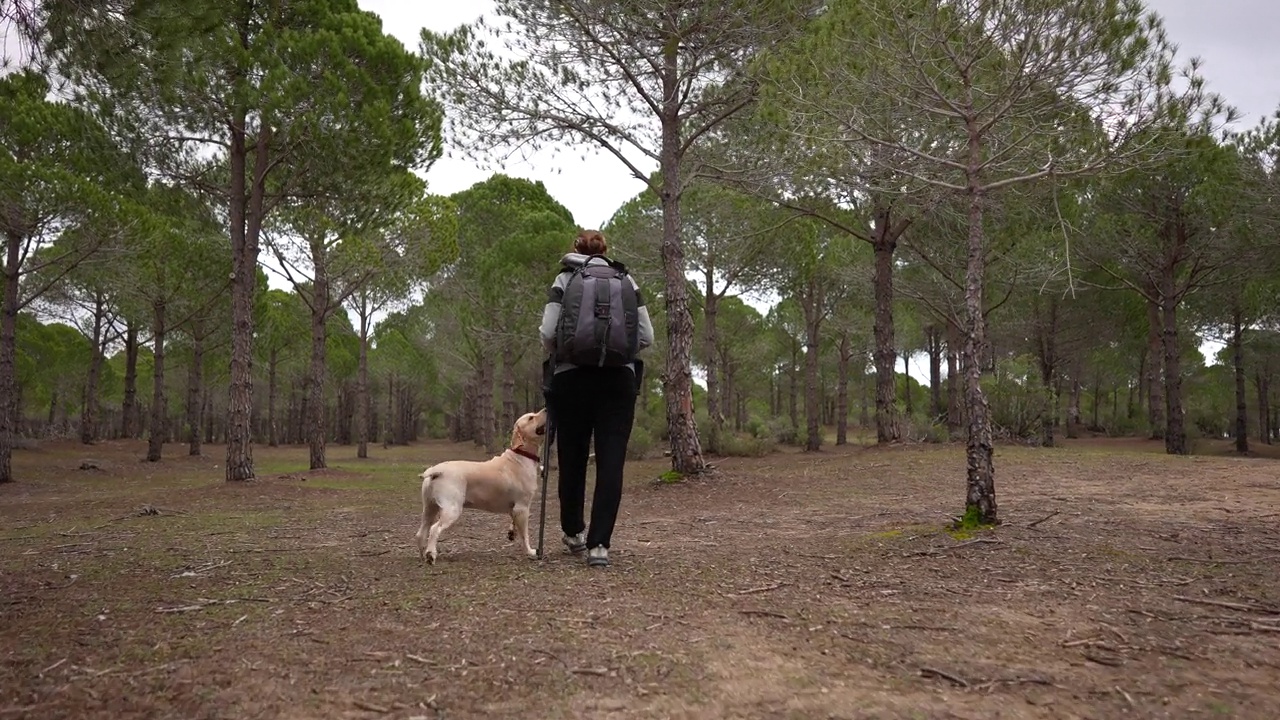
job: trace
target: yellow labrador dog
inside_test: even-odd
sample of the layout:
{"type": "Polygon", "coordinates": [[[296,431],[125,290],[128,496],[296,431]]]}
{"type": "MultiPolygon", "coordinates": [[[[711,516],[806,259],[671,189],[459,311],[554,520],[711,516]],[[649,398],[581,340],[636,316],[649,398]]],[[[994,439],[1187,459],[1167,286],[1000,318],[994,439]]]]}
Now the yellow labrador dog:
{"type": "Polygon", "coordinates": [[[416,537],[420,557],[433,564],[438,557],[437,544],[441,533],[458,520],[464,507],[512,516],[507,541],[515,541],[518,532],[522,535],[526,553],[531,558],[536,558],[536,551],[530,544],[528,522],[530,510],[538,485],[540,438],[546,431],[546,408],[535,413],[526,413],[515,421],[509,449],[486,461],[445,461],[429,467],[421,474],[422,518],[416,537]]]}

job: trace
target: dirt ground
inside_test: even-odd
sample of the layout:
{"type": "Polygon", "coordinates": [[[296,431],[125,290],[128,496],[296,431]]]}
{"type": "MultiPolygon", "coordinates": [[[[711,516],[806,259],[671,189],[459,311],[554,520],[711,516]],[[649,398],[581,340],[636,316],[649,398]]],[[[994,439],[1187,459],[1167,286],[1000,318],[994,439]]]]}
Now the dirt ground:
{"type": "Polygon", "coordinates": [[[1164,456],[1155,442],[1094,440],[1055,449],[1002,447],[996,452],[1001,526],[969,537],[946,529],[963,502],[963,449],[955,446],[852,447],[720,461],[715,476],[670,486],[655,483],[664,461],[631,463],[610,569],[593,571],[560,547],[553,489],[544,562],[531,561],[505,540],[506,518],[469,511],[441,542],[441,563],[426,567],[413,547],[420,467],[444,457],[481,457],[474,448],[436,444],[382,451],[361,462],[350,448],[330,447],[331,470],[306,473],[303,449],[255,449],[261,481],[241,487],[221,483],[221,446],[192,459],[176,444],[162,463],[144,464],[142,444],[48,444],[15,456],[21,482],[0,488],[0,718],[922,718],[1280,718],[1280,461],[1262,458],[1164,456]]]}

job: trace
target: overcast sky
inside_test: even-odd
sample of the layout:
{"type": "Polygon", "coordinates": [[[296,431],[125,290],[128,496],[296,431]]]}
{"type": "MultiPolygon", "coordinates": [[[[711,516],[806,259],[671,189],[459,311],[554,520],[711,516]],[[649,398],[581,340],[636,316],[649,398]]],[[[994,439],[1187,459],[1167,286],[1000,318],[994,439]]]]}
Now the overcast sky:
{"type": "MultiPolygon", "coordinates": [[[[1239,126],[1250,126],[1280,106],[1280,43],[1275,39],[1280,26],[1280,3],[1275,0],[1147,0],[1148,7],[1163,16],[1170,38],[1177,44],[1182,62],[1198,55],[1210,86],[1243,114],[1239,126]]],[[[504,167],[506,174],[544,181],[550,193],[573,213],[577,224],[593,228],[605,224],[615,209],[643,188],[615,158],[597,155],[579,161],[577,153],[566,153],[552,160],[545,152],[534,160],[504,167]]],[[[386,31],[396,36],[410,48],[417,49],[420,27],[445,32],[493,10],[492,0],[461,0],[422,2],[418,0],[358,0],[361,7],[380,14],[386,31]]],[[[486,178],[490,174],[466,159],[447,157],[437,162],[427,176],[431,190],[442,195],[458,191],[486,178]]]]}

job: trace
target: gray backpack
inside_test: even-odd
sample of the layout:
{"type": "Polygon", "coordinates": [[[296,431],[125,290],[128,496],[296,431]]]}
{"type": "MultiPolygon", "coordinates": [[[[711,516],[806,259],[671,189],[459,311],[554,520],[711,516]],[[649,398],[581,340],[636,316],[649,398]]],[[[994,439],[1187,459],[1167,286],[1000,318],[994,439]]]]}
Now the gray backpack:
{"type": "Polygon", "coordinates": [[[638,347],[638,304],[636,291],[625,265],[602,256],[592,256],[580,266],[564,268],[571,271],[562,296],[556,343],[556,362],[583,366],[612,367],[627,365],[635,360],[638,347]],[[604,264],[589,262],[596,257],[606,260],[604,264]]]}

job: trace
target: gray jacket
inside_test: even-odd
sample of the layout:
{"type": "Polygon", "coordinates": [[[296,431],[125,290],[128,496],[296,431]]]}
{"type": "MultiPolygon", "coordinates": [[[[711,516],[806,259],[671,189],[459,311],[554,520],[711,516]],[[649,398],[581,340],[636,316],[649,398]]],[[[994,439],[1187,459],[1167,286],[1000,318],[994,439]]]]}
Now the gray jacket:
{"type": "MultiPolygon", "coordinates": [[[[540,330],[542,345],[548,353],[554,353],[557,327],[561,308],[561,300],[572,270],[564,269],[556,277],[549,291],[548,300],[544,307],[540,330]]],[[[654,332],[651,319],[638,285],[632,276],[627,275],[636,291],[638,308],[638,352],[654,344],[654,332]]],[[[582,266],[589,256],[578,253],[570,253],[561,258],[562,265],[573,267],[582,266]]],[[[557,363],[553,372],[557,373],[577,367],[570,363],[557,363]]],[[[605,259],[594,257],[588,261],[593,264],[605,264],[605,259]]],[[[634,371],[634,364],[627,365],[634,371]]]]}

